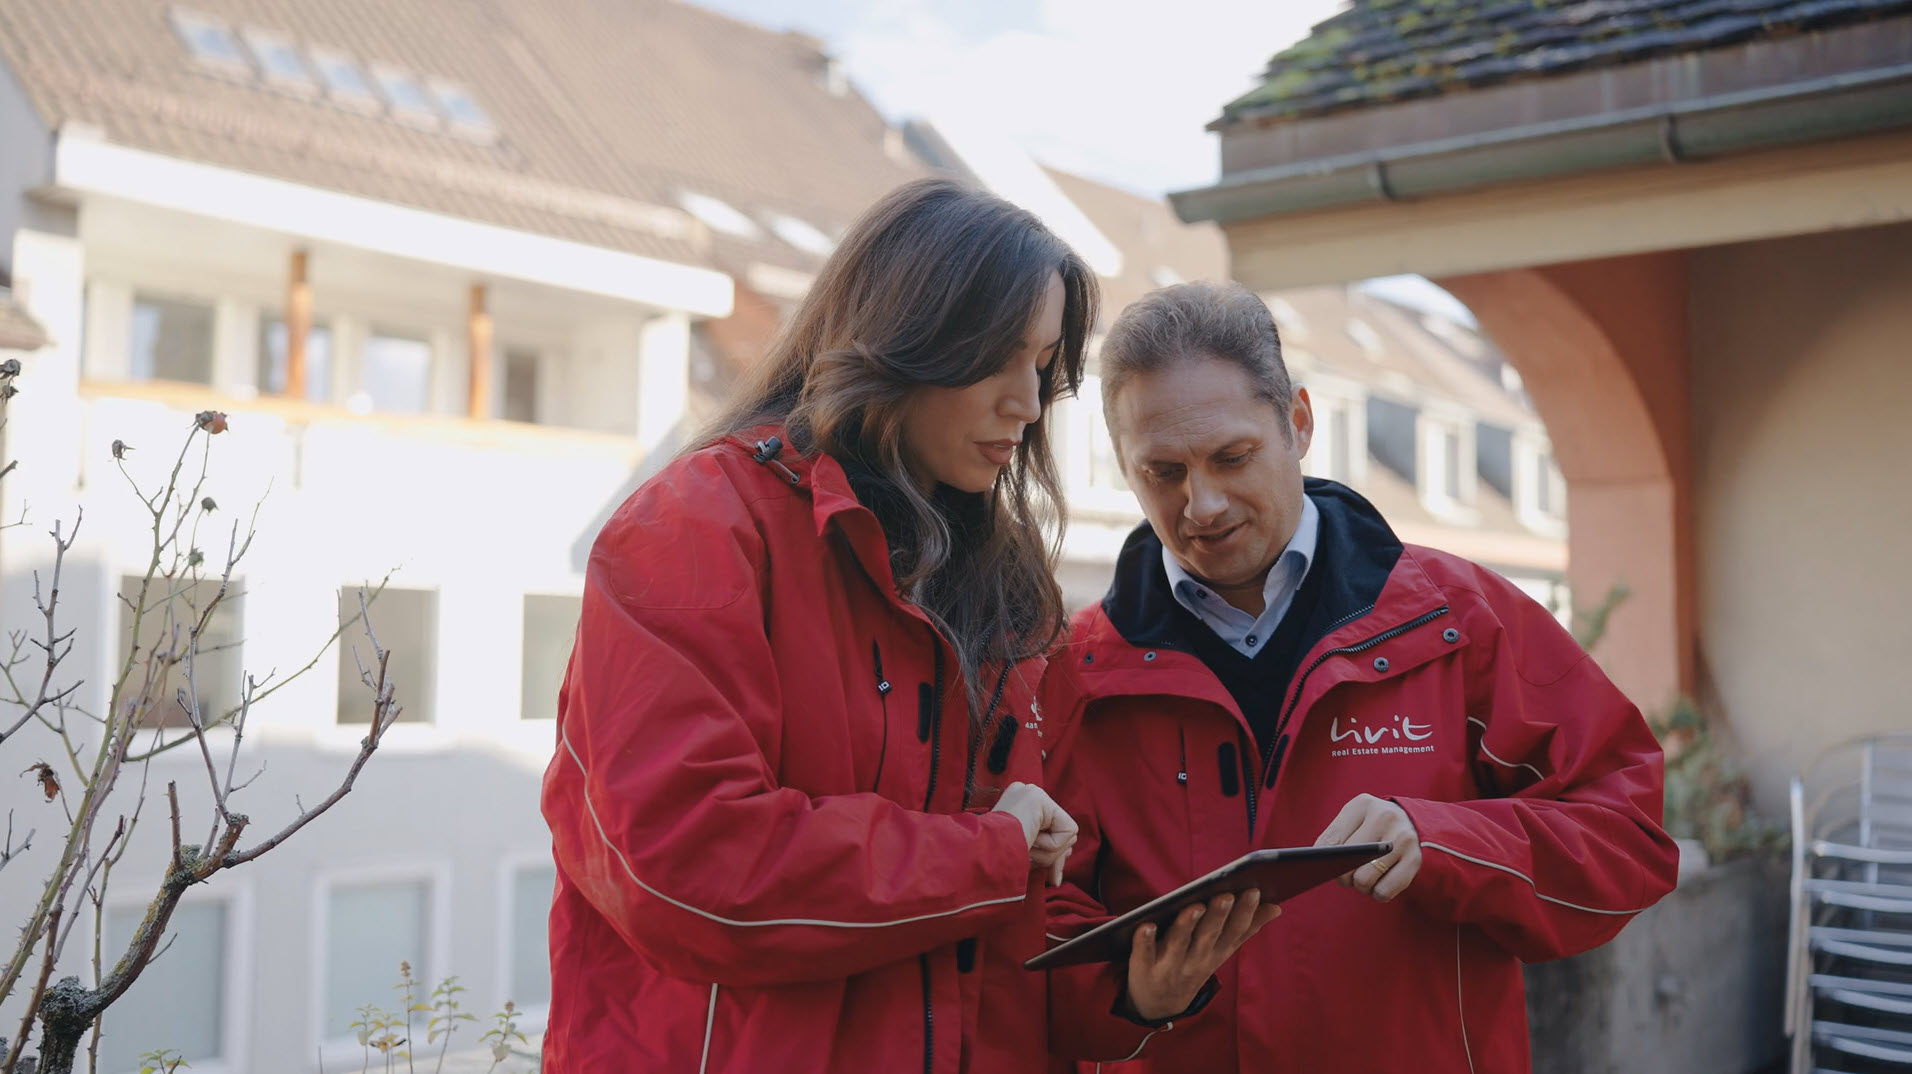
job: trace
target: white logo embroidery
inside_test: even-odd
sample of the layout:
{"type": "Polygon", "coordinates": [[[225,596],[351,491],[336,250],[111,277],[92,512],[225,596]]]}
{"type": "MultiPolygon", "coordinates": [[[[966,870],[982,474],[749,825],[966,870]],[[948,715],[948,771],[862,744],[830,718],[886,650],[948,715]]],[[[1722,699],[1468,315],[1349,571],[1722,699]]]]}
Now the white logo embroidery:
{"type": "Polygon", "coordinates": [[[1388,724],[1364,727],[1357,718],[1349,717],[1345,730],[1338,715],[1330,724],[1330,741],[1341,748],[1331,749],[1330,757],[1363,756],[1367,755],[1433,753],[1433,745],[1411,745],[1402,743],[1420,743],[1432,737],[1433,729],[1431,724],[1419,724],[1395,713],[1388,724]]]}

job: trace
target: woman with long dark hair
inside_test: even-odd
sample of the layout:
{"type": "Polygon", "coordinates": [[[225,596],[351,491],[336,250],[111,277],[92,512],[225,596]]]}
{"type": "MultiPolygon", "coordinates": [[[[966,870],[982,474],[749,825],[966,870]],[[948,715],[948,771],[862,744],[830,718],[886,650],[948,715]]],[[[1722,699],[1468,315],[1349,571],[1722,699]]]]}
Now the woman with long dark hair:
{"type": "Polygon", "coordinates": [[[852,228],[726,418],[631,496],[599,534],[589,562],[583,612],[559,707],[558,747],[543,787],[559,875],[551,922],[553,994],[543,1062],[551,1072],[1043,1071],[1045,1046],[1043,979],[1019,965],[1042,947],[1042,883],[1060,872],[1075,826],[1039,788],[1041,719],[1033,691],[1065,611],[1053,573],[1062,512],[1045,419],[1048,403],[1078,385],[1097,292],[1084,263],[1027,211],[953,182],[927,179],[895,190],[852,228]]]}

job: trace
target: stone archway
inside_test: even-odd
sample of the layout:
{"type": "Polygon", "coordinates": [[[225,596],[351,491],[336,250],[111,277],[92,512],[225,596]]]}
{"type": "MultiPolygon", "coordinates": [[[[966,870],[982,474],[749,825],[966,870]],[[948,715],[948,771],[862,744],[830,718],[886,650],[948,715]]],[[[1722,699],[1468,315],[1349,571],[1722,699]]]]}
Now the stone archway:
{"type": "Polygon", "coordinates": [[[1625,582],[1633,594],[1615,614],[1597,652],[1604,669],[1643,708],[1656,708],[1694,687],[1696,613],[1692,527],[1692,462],[1685,256],[1671,252],[1522,268],[1446,278],[1436,281],[1466,305],[1520,373],[1553,442],[1555,458],[1569,485],[1569,578],[1581,606],[1596,602],[1615,582],[1625,582]]]}

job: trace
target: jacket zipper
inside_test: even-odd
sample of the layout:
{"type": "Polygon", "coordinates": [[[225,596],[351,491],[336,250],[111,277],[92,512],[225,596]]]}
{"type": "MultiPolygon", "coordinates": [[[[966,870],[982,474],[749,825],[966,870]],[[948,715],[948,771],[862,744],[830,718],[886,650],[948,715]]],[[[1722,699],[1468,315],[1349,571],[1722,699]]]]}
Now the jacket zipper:
{"type": "MultiPolygon", "coordinates": [[[[1355,644],[1325,651],[1312,661],[1297,679],[1292,697],[1284,709],[1262,757],[1264,767],[1262,779],[1251,782],[1247,789],[1247,804],[1250,841],[1254,838],[1259,792],[1264,787],[1271,788],[1288,743],[1285,731],[1304,691],[1307,678],[1332,656],[1355,654],[1367,650],[1435,620],[1449,612],[1451,608],[1444,606],[1355,644]]],[[[1340,621],[1345,623],[1360,614],[1340,621]]]]}
{"type": "Polygon", "coordinates": [[[940,727],[942,718],[945,663],[941,638],[932,627],[930,631],[934,657],[934,683],[931,704],[930,738],[931,752],[931,765],[923,808],[924,812],[930,812],[940,766],[940,727]]]}
{"type": "MultiPolygon", "coordinates": [[[[975,771],[980,741],[977,731],[977,723],[972,722],[969,728],[962,808],[967,810],[974,788],[975,771]]],[[[980,726],[986,734],[1005,689],[1007,678],[1014,665],[1014,661],[1005,661],[996,683],[988,705],[980,720],[980,726]]]]}
{"type": "Polygon", "coordinates": [[[879,757],[872,789],[879,786],[887,754],[887,743],[890,726],[887,699],[892,690],[892,685],[884,676],[882,668],[882,659],[879,644],[873,639],[872,644],[873,666],[877,691],[881,700],[883,724],[879,757]]]}
{"type": "Polygon", "coordinates": [[[931,997],[931,973],[928,953],[919,956],[923,994],[923,1025],[924,1039],[923,1070],[924,1074],[933,1074],[933,1019],[931,997]]]}

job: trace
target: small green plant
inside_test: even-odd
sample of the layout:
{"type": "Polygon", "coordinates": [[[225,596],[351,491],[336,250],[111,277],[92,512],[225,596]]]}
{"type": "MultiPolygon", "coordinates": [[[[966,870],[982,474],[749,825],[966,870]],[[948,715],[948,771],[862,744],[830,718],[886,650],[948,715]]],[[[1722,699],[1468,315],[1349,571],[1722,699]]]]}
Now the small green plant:
{"type": "Polygon", "coordinates": [[[528,1043],[526,1037],[517,1027],[518,1013],[513,1002],[507,1000],[501,1010],[493,1015],[494,1027],[480,1037],[480,1042],[489,1045],[493,1062],[487,1070],[487,1074],[497,1070],[498,1066],[511,1056],[511,1045],[514,1040],[520,1043],[528,1043]]]}
{"type": "MultiPolygon", "coordinates": [[[[1750,782],[1694,699],[1681,695],[1666,712],[1647,715],[1648,726],[1662,745],[1665,758],[1663,826],[1673,838],[1697,840],[1714,864],[1782,849],[1788,839],[1784,830],[1758,816],[1752,808],[1750,782]]],[[[1625,583],[1615,583],[1595,608],[1573,613],[1574,635],[1583,648],[1591,653],[1607,632],[1612,614],[1631,594],[1625,583]]]]}
{"type": "Polygon", "coordinates": [[[1749,780],[1713,733],[1713,729],[1690,698],[1681,697],[1667,714],[1649,717],[1648,723],[1665,750],[1665,803],[1663,823],[1673,837],[1700,841],[1710,860],[1717,863],[1778,850],[1788,841],[1786,831],[1758,816],[1752,808],[1749,780]]]}
{"type": "Polygon", "coordinates": [[[457,983],[455,976],[442,981],[432,993],[429,1008],[428,1043],[439,1042],[440,1050],[436,1070],[442,1069],[450,1041],[460,1022],[476,1022],[475,1016],[461,1011],[457,996],[467,990],[457,983]]]}
{"type": "MultiPolygon", "coordinates": [[[[376,1050],[381,1072],[400,1070],[416,1071],[412,1044],[415,1020],[420,1016],[426,1017],[427,1045],[439,1045],[434,1074],[442,1073],[453,1037],[463,1023],[477,1023],[477,1017],[462,1010],[459,997],[467,991],[454,976],[442,979],[424,1003],[417,997],[423,983],[415,979],[409,962],[400,962],[398,982],[392,988],[400,997],[399,1010],[389,1011],[370,1003],[357,1009],[359,1018],[350,1025],[365,1054],[360,1074],[370,1074],[376,1050]]],[[[494,1027],[479,1037],[479,1042],[491,1051],[493,1072],[512,1054],[511,1042],[529,1043],[516,1024],[520,1014],[509,1000],[492,1017],[494,1027]]]]}
{"type": "Polygon", "coordinates": [[[139,1074],[171,1074],[184,1069],[189,1069],[190,1065],[178,1053],[168,1050],[156,1050],[139,1056],[140,1067],[139,1074]]]}

